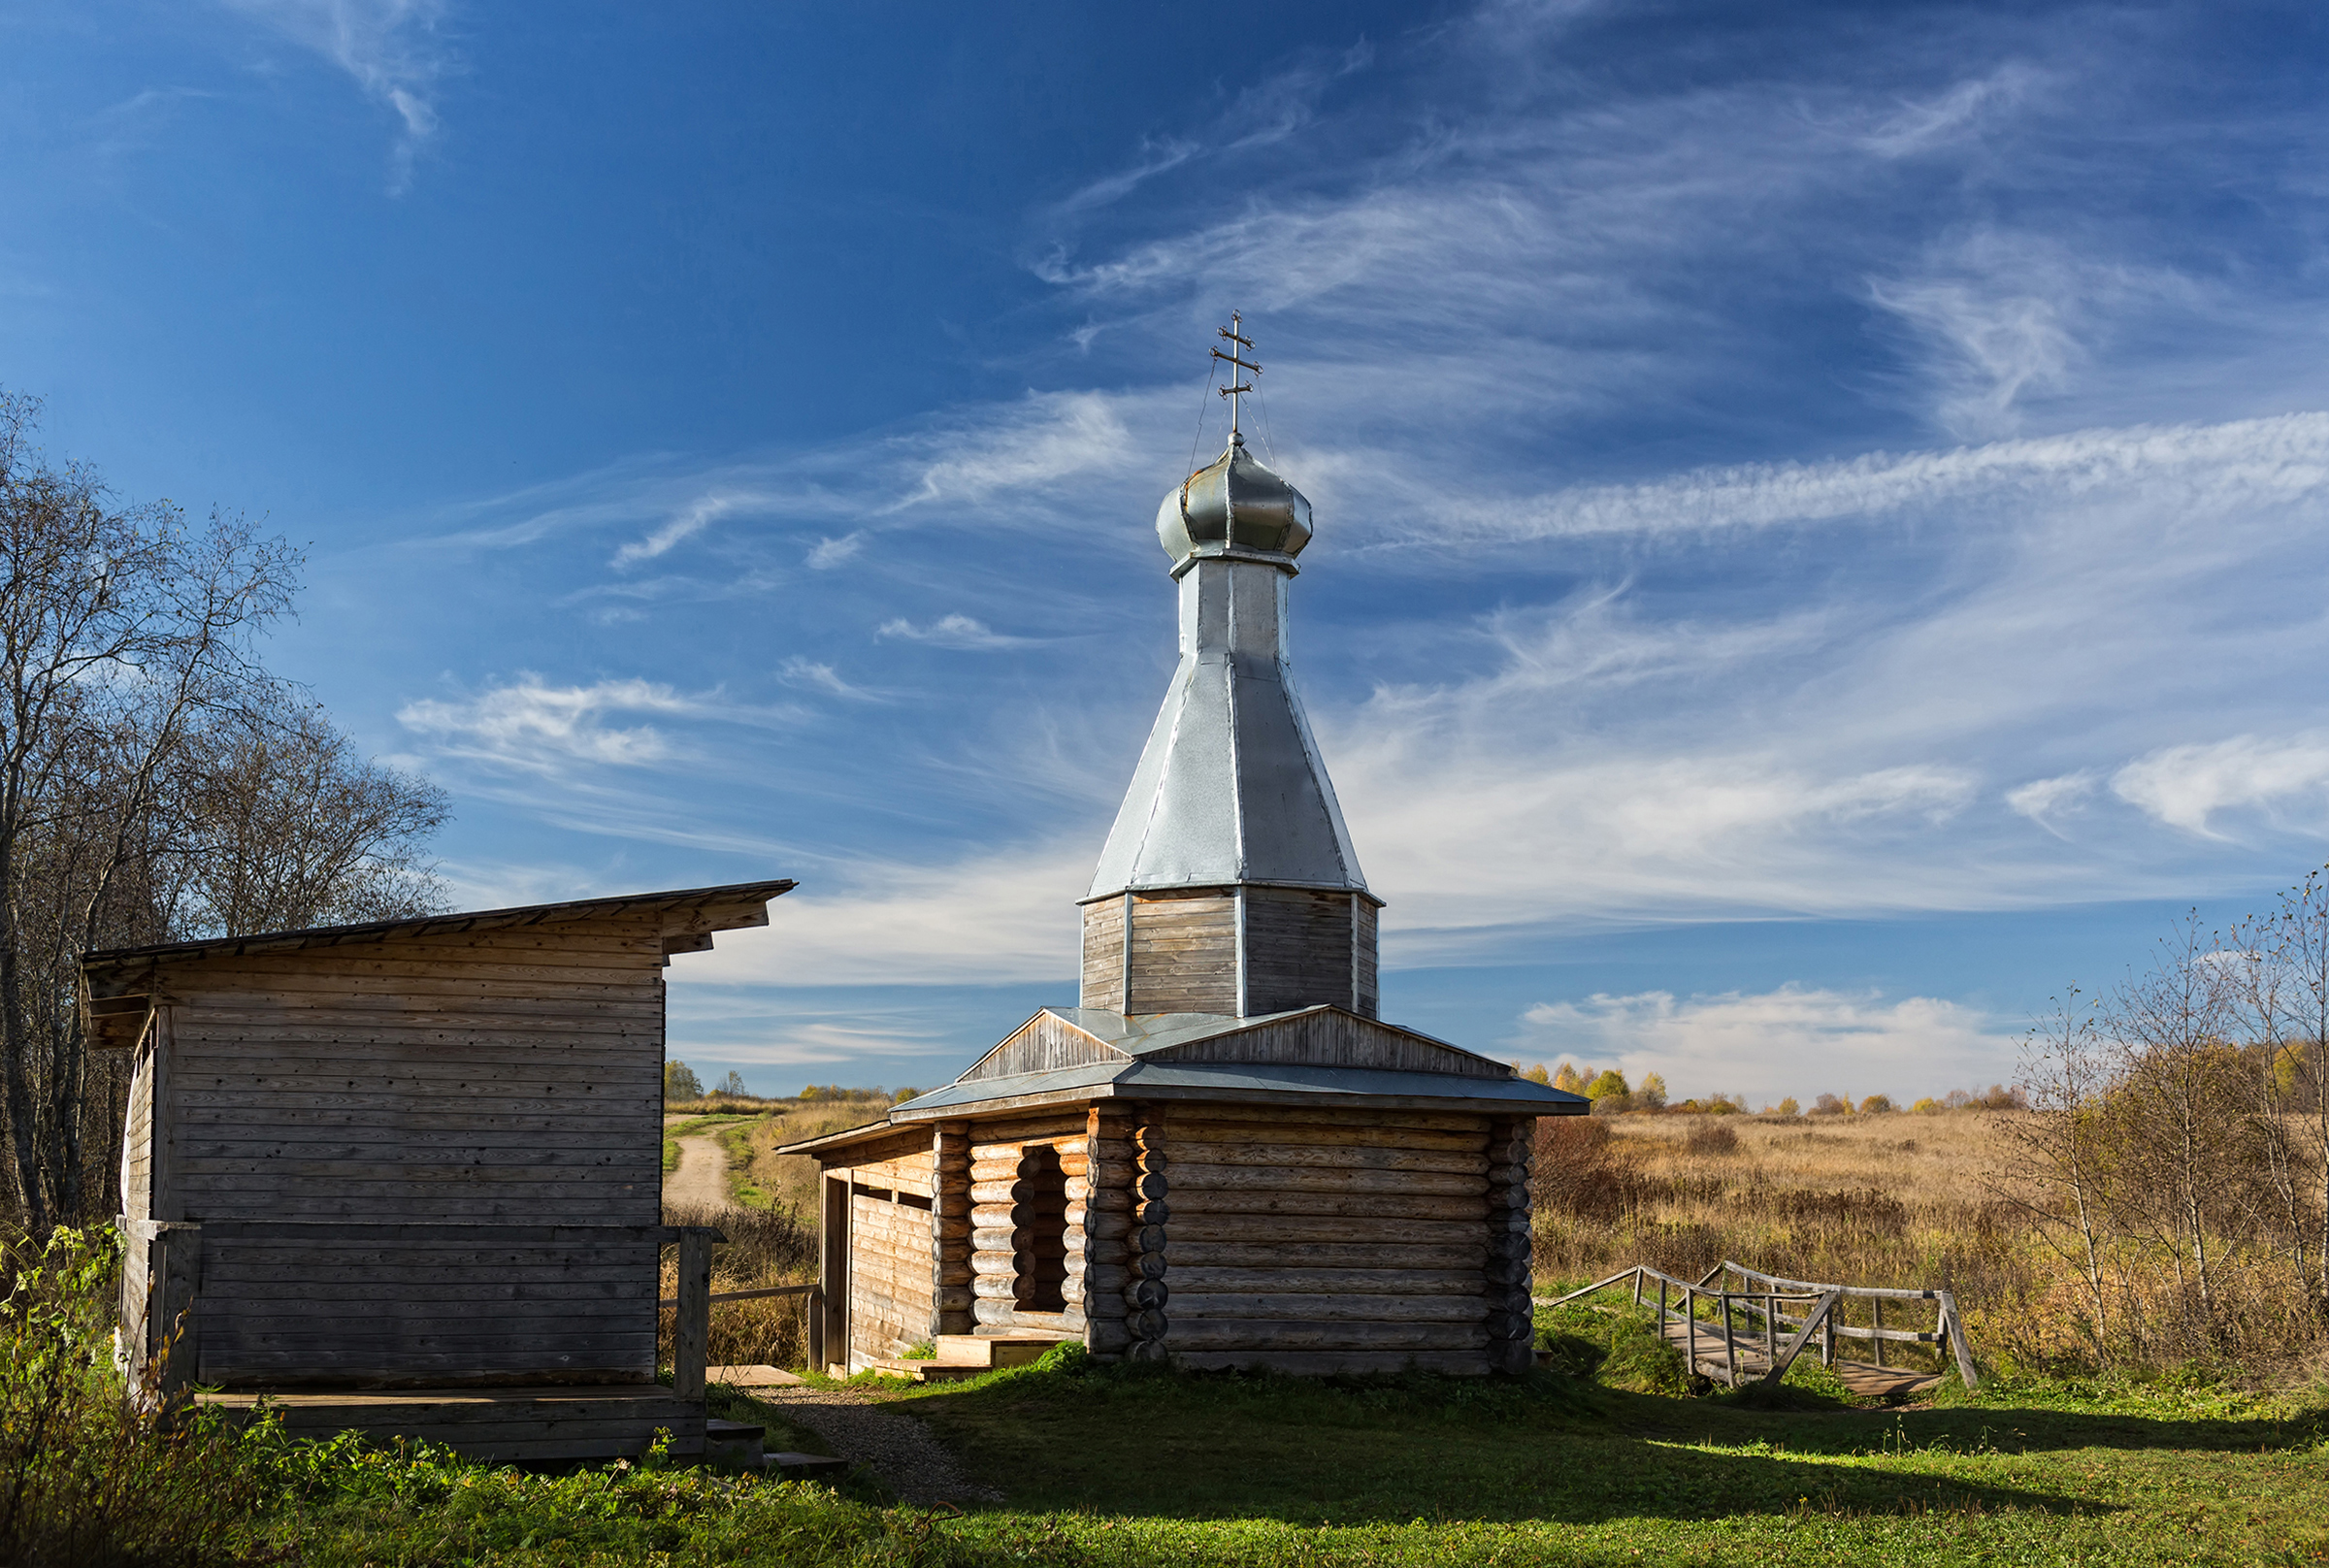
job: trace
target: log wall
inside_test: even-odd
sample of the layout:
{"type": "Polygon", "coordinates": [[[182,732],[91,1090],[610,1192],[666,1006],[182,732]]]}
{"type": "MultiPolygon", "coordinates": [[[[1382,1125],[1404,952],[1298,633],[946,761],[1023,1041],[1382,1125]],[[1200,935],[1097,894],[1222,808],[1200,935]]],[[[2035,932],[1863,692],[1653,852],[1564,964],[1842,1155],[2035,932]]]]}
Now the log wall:
{"type": "Polygon", "coordinates": [[[1028,1330],[1078,1333],[1087,1325],[1084,1307],[1090,1190],[1086,1111],[1081,1106],[968,1124],[969,1312],[975,1333],[999,1333],[1028,1330]]]}
{"type": "Polygon", "coordinates": [[[1363,1112],[1175,1104],[1161,1125],[1151,1122],[1143,1145],[1170,1158],[1169,1214],[1164,1224],[1170,1262],[1168,1318],[1161,1343],[1177,1364],[1197,1368],[1262,1365],[1298,1373],[1390,1371],[1411,1364],[1448,1373],[1482,1374],[1510,1358],[1493,1337],[1510,1325],[1491,1314],[1509,1304],[1509,1294],[1490,1297],[1491,1204],[1499,1161],[1508,1165],[1512,1143],[1496,1143],[1489,1117],[1452,1113],[1363,1112]]]}

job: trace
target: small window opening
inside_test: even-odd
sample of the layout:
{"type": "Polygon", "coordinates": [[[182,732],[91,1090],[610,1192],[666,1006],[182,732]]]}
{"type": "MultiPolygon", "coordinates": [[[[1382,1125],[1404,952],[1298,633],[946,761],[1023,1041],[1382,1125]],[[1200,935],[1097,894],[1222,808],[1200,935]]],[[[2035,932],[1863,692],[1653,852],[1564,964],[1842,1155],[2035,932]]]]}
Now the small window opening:
{"type": "Polygon", "coordinates": [[[1056,1147],[1046,1144],[1027,1147],[1018,1166],[1018,1181],[1027,1194],[1014,1205],[1014,1228],[1020,1232],[1020,1265],[1014,1281],[1014,1306],[1021,1311],[1055,1312],[1065,1311],[1066,1178],[1056,1147]]]}

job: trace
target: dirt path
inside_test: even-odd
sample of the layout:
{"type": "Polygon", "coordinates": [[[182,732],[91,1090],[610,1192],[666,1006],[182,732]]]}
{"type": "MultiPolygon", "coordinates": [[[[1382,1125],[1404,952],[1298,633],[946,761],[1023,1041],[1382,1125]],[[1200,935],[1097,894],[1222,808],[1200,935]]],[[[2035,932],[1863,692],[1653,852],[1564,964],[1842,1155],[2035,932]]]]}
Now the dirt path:
{"type": "Polygon", "coordinates": [[[754,1398],[780,1408],[785,1418],[816,1432],[842,1457],[867,1465],[905,1502],[920,1504],[961,1500],[1000,1502],[1002,1494],[968,1482],[958,1462],[919,1420],[884,1406],[850,1388],[803,1387],[753,1389],[754,1398]]]}
{"type": "Polygon", "coordinates": [[[692,1207],[726,1208],[733,1206],[727,1183],[727,1156],[714,1137],[706,1135],[677,1139],[679,1158],[677,1167],[664,1180],[663,1200],[666,1204],[692,1207]]]}

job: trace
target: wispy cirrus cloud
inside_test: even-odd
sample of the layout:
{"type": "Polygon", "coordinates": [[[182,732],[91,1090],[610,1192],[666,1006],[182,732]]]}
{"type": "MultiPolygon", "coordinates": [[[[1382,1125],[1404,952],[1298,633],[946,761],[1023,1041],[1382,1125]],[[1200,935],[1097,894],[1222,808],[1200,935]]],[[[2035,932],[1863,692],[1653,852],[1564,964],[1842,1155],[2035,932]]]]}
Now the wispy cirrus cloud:
{"type": "Polygon", "coordinates": [[[440,128],[431,91],[448,69],[449,57],[440,30],[447,15],[446,0],[224,0],[229,7],[339,66],[367,95],[395,113],[400,129],[391,153],[390,193],[399,195],[410,188],[418,152],[440,128]]]}
{"type": "Polygon", "coordinates": [[[440,756],[535,773],[559,773],[578,765],[624,768],[649,768],[682,759],[688,749],[670,733],[674,725],[717,722],[764,727],[788,723],[799,716],[781,709],[746,707],[724,701],[718,693],[688,694],[659,682],[634,678],[607,679],[584,685],[560,685],[529,672],[468,697],[408,701],[397,712],[397,720],[440,756]]]}
{"type": "Polygon", "coordinates": [[[1031,645],[1040,639],[997,633],[975,617],[951,612],[920,627],[901,617],[881,623],[875,634],[878,638],[892,638],[967,651],[991,651],[1031,645]]]}

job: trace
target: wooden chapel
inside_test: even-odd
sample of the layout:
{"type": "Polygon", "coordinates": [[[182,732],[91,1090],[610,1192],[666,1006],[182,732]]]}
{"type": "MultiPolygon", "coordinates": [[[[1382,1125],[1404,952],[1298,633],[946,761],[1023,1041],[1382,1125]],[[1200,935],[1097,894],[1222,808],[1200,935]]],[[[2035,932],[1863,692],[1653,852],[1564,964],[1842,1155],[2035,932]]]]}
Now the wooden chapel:
{"type": "Polygon", "coordinates": [[[881,1123],[789,1146],[822,1165],[823,1292],[810,1351],[820,1366],[934,1371],[902,1353],[933,1339],[939,1366],[995,1364],[1044,1341],[1081,1337],[1094,1356],[1321,1373],[1424,1368],[1461,1375],[1525,1369],[1532,1361],[1528,1179],[1534,1117],[1586,1112],[1587,1100],[1521,1079],[1504,1063],[1377,1019],[1377,899],[1368,890],[1293,683],[1286,639],[1287,590],[1313,529],[1308,501],[1248,452],[1234,422],[1224,454],[1166,494],[1156,522],[1178,589],[1180,662],[1085,898],[1080,1005],[1040,1011],[944,1088],[895,1107],[881,1123]]]}

